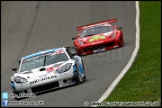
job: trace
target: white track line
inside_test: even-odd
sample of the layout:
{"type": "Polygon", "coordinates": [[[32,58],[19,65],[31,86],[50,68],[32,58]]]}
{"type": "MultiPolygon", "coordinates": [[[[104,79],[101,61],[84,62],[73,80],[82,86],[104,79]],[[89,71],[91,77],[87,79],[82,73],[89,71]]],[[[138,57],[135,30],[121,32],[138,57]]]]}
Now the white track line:
{"type": "MultiPolygon", "coordinates": [[[[139,49],[140,43],[140,37],[139,39],[140,35],[140,31],[139,20],[140,15],[139,6],[139,1],[137,1],[135,2],[136,8],[136,24],[135,22],[136,26],[136,47],[133,52],[131,57],[128,63],[118,76],[112,83],[107,90],[98,101],[97,103],[100,103],[104,101],[110,94],[122,78],[131,66],[135,59],[139,49]]],[[[95,105],[92,107],[97,107],[97,105],[95,105]]]]}

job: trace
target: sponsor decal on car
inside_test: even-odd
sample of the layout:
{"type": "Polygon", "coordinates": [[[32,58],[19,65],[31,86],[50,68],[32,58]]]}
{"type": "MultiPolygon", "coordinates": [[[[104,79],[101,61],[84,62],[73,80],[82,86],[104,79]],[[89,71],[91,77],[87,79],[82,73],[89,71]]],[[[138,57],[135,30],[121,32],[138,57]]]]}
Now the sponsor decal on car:
{"type": "Polygon", "coordinates": [[[54,74],[58,73],[55,71],[61,66],[56,66],[54,67],[50,67],[46,68],[47,73],[54,72],[54,74]]]}
{"type": "Polygon", "coordinates": [[[59,49],[61,50],[57,50],[52,54],[56,54],[65,53],[63,49],[59,49]]]}
{"type": "Polygon", "coordinates": [[[101,39],[106,39],[106,36],[102,35],[104,36],[96,35],[94,36],[93,37],[89,39],[89,42],[99,41],[97,40],[101,39]]]}
{"type": "Polygon", "coordinates": [[[47,73],[54,71],[54,67],[48,67],[50,68],[46,68],[47,73]]]}
{"type": "Polygon", "coordinates": [[[57,75],[53,75],[55,76],[50,76],[38,79],[34,79],[36,80],[30,82],[29,84],[31,85],[37,83],[41,81],[50,80],[48,79],[53,79],[57,78],[57,75]]]}

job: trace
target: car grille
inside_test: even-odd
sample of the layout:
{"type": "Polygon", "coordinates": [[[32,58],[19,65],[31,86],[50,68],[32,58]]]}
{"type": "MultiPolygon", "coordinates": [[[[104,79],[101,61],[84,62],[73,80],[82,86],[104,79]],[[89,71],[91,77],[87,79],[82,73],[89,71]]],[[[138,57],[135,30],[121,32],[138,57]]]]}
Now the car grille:
{"type": "Polygon", "coordinates": [[[56,82],[54,82],[43,85],[31,88],[34,94],[35,93],[36,93],[48,90],[48,89],[52,89],[58,87],[59,85],[58,81],[56,82]]]}
{"type": "Polygon", "coordinates": [[[107,47],[113,46],[114,44],[114,42],[109,42],[111,43],[102,44],[90,47],[82,49],[86,52],[87,51],[98,49],[101,49],[107,47]]]}

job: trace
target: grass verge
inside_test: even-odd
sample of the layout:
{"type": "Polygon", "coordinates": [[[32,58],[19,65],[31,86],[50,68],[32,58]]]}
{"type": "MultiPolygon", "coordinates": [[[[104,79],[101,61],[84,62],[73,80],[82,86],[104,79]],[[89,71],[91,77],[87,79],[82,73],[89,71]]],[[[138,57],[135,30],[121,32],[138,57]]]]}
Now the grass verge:
{"type": "MultiPolygon", "coordinates": [[[[104,102],[137,102],[142,101],[140,102],[145,102],[145,105],[155,105],[153,102],[156,102],[156,105],[159,103],[161,107],[161,55],[161,5],[160,1],[141,1],[139,2],[140,8],[140,48],[137,56],[132,66],[125,75],[115,88],[110,95],[104,102]],[[146,102],[150,102],[151,103],[146,103],[146,102]]],[[[116,106],[118,104],[112,104],[116,106]]]]}

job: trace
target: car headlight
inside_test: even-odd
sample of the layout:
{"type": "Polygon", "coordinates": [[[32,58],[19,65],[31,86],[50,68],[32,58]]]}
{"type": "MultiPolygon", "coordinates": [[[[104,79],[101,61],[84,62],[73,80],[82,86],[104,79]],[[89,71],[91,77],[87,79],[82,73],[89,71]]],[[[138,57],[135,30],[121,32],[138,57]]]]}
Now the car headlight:
{"type": "Polygon", "coordinates": [[[116,34],[115,31],[111,37],[112,38],[114,38],[116,34]]]}
{"type": "Polygon", "coordinates": [[[71,68],[72,64],[73,63],[68,63],[58,69],[57,70],[58,73],[62,73],[67,71],[71,68]]]}
{"type": "Polygon", "coordinates": [[[80,45],[84,45],[84,42],[83,42],[79,40],[78,41],[78,42],[80,45]]]}
{"type": "Polygon", "coordinates": [[[17,76],[12,79],[17,83],[23,83],[27,82],[27,79],[24,78],[19,76],[17,76]]]}

